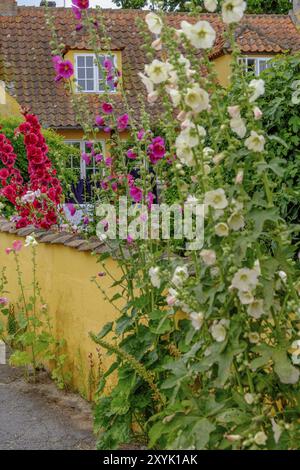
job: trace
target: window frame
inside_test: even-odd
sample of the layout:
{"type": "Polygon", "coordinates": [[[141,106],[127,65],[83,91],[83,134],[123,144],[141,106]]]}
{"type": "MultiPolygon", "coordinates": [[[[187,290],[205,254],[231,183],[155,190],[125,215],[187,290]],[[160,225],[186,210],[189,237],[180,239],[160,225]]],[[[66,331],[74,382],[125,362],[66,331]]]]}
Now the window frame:
{"type": "Polygon", "coordinates": [[[255,67],[254,71],[254,75],[257,77],[259,77],[261,73],[259,70],[259,63],[260,61],[264,61],[269,62],[272,58],[272,56],[266,57],[268,56],[252,56],[244,55],[246,56],[241,56],[239,59],[243,66],[244,66],[244,70],[247,74],[248,70],[248,60],[254,60],[255,62],[254,67],[255,67]]]}
{"type": "MultiPolygon", "coordinates": [[[[82,153],[86,152],[86,146],[87,142],[90,142],[88,140],[76,139],[64,139],[64,143],[68,145],[78,144],[79,142],[80,146],[80,179],[86,180],[86,172],[87,168],[93,170],[93,174],[97,173],[96,172],[96,167],[95,163],[94,158],[92,159],[93,163],[92,167],[87,167],[87,165],[85,161],[81,158],[82,153]]],[[[106,148],[105,139],[98,139],[94,142],[97,143],[101,143],[102,148],[104,157],[106,154],[106,148]]]]}
{"type": "MultiPolygon", "coordinates": [[[[101,94],[106,92],[105,90],[100,90],[99,87],[100,82],[99,75],[99,68],[96,62],[96,54],[87,52],[79,52],[74,54],[74,61],[75,93],[94,93],[101,94]],[[94,90],[84,90],[78,88],[78,80],[82,80],[78,78],[78,57],[93,57],[94,77],[94,90]]],[[[117,69],[117,55],[114,51],[109,54],[99,54],[99,57],[106,57],[113,56],[114,60],[114,65],[117,69]]],[[[117,87],[108,91],[110,93],[117,93],[117,87]]]]}

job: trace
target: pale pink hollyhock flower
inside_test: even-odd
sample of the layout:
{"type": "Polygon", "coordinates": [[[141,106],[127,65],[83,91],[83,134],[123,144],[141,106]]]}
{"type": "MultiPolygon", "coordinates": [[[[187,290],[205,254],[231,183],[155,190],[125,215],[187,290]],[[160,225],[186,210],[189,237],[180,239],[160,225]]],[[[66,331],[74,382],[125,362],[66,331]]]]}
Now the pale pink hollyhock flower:
{"type": "Polygon", "coordinates": [[[8,298],[4,297],[0,297],[0,305],[1,307],[6,306],[9,302],[8,298]]]}
{"type": "Polygon", "coordinates": [[[6,254],[8,255],[13,251],[12,248],[7,247],[5,250],[6,254]]]}
{"type": "Polygon", "coordinates": [[[261,119],[261,118],[263,114],[260,108],[256,106],[253,110],[253,115],[254,113],[255,120],[257,120],[261,119]]]}
{"type": "Polygon", "coordinates": [[[241,169],[239,170],[238,171],[238,172],[236,176],[235,183],[235,184],[239,185],[237,184],[242,184],[243,182],[244,175],[244,171],[241,169]]]}
{"type": "Polygon", "coordinates": [[[181,111],[177,116],[177,119],[182,122],[186,119],[187,113],[185,111],[181,111]]]}
{"type": "Polygon", "coordinates": [[[240,117],[240,107],[236,105],[237,106],[229,106],[227,109],[228,113],[231,118],[235,118],[240,117]]]}
{"type": "Polygon", "coordinates": [[[157,101],[158,97],[159,96],[157,91],[155,91],[153,92],[148,94],[147,99],[149,104],[151,104],[157,101]]]}
{"type": "Polygon", "coordinates": [[[160,51],[162,48],[162,42],[161,38],[157,38],[157,39],[153,41],[151,45],[153,49],[157,50],[155,51],[160,51]]]}
{"type": "Polygon", "coordinates": [[[19,240],[15,240],[12,245],[12,247],[13,251],[18,252],[22,249],[22,242],[19,240]]]}

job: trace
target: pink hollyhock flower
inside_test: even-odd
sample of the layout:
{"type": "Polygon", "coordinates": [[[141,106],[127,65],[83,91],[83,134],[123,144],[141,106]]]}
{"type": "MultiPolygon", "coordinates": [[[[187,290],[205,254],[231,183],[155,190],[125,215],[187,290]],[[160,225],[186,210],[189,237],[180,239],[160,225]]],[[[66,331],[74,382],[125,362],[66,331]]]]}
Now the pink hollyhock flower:
{"type": "Polygon", "coordinates": [[[101,154],[96,154],[95,157],[95,162],[98,163],[102,161],[103,159],[103,155],[101,154]]]}
{"type": "Polygon", "coordinates": [[[152,143],[148,146],[148,152],[151,163],[155,165],[159,160],[163,158],[166,152],[164,139],[161,137],[154,137],[156,138],[152,139],[152,143]]]}
{"type": "Polygon", "coordinates": [[[126,154],[129,159],[134,160],[137,158],[137,154],[131,149],[129,149],[126,154]]]}
{"type": "Polygon", "coordinates": [[[106,58],[103,63],[103,65],[106,71],[109,72],[113,69],[113,65],[112,61],[108,58],[106,58]]]}
{"type": "Polygon", "coordinates": [[[4,297],[0,297],[0,305],[1,307],[6,306],[9,302],[8,298],[4,297]]]}
{"type": "Polygon", "coordinates": [[[9,177],[10,173],[6,168],[2,168],[1,170],[0,168],[0,179],[5,180],[9,177]]]}
{"type": "Polygon", "coordinates": [[[6,248],[5,249],[5,253],[8,255],[13,251],[12,248],[8,247],[6,248]]]}
{"type": "Polygon", "coordinates": [[[89,7],[89,0],[72,0],[73,5],[81,10],[88,9],[89,7]]]}
{"type": "Polygon", "coordinates": [[[81,157],[84,162],[88,165],[90,165],[91,161],[91,158],[89,154],[88,156],[88,154],[84,152],[85,153],[82,153],[81,157]]]}
{"type": "Polygon", "coordinates": [[[15,240],[12,245],[12,247],[13,251],[18,252],[22,249],[22,242],[19,240],[15,240]]]}
{"type": "Polygon", "coordinates": [[[137,203],[141,202],[143,194],[142,190],[139,188],[133,185],[130,189],[130,195],[133,200],[137,203]]]}
{"type": "Polygon", "coordinates": [[[118,187],[116,182],[114,182],[111,184],[111,188],[115,193],[117,191],[118,187]]]}
{"type": "Polygon", "coordinates": [[[105,159],[105,163],[107,167],[110,167],[112,164],[112,159],[113,158],[109,157],[105,159]]]}
{"type": "Polygon", "coordinates": [[[117,122],[117,127],[119,131],[121,131],[125,130],[128,125],[129,119],[129,118],[128,114],[121,115],[123,116],[118,117],[117,122]]]}
{"type": "Polygon", "coordinates": [[[71,216],[73,217],[75,215],[76,211],[76,206],[75,208],[74,204],[70,203],[69,202],[66,206],[69,211],[71,216]]]}
{"type": "Polygon", "coordinates": [[[144,129],[140,129],[142,130],[139,130],[137,134],[137,138],[138,140],[142,140],[144,138],[145,134],[145,130],[144,129]]]}
{"type": "Polygon", "coordinates": [[[127,237],[127,242],[129,245],[133,243],[134,241],[134,240],[129,234],[127,237]]]}
{"type": "Polygon", "coordinates": [[[151,209],[151,207],[155,198],[155,195],[151,192],[149,192],[147,196],[148,208],[150,211],[151,209]]]}
{"type": "Polygon", "coordinates": [[[101,107],[102,107],[102,111],[106,114],[111,114],[113,111],[113,107],[110,103],[104,102],[101,107]]]}
{"type": "Polygon", "coordinates": [[[95,121],[96,125],[99,127],[101,127],[105,125],[105,121],[104,117],[99,115],[100,116],[96,116],[95,121]]]}

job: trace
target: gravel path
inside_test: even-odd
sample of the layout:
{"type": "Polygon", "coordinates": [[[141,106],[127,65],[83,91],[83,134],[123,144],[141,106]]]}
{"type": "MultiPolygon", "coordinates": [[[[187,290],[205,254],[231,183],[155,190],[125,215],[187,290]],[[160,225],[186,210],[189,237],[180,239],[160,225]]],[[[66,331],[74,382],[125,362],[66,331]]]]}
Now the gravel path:
{"type": "Polygon", "coordinates": [[[95,449],[95,439],[92,432],[92,418],[90,405],[75,394],[67,393],[58,390],[45,374],[41,374],[41,382],[37,384],[30,384],[25,381],[20,370],[6,365],[0,365],[0,450],[16,449],[51,450],[95,449]]]}

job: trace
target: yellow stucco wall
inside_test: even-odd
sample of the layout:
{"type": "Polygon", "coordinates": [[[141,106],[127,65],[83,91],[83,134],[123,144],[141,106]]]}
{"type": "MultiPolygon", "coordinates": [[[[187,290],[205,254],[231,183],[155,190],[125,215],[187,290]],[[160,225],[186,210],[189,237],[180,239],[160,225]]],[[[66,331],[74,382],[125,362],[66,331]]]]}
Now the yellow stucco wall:
{"type": "Polygon", "coordinates": [[[20,109],[19,105],[15,99],[9,95],[5,89],[5,85],[4,82],[0,81],[0,116],[3,117],[21,117],[20,109]]]}
{"type": "MultiPolygon", "coordinates": [[[[89,386],[90,360],[88,355],[92,353],[96,371],[98,364],[96,346],[87,334],[91,331],[97,334],[105,324],[115,319],[118,313],[103,297],[101,293],[91,281],[91,277],[96,275],[100,269],[100,265],[96,263],[96,257],[89,252],[82,252],[66,246],[40,243],[37,248],[37,274],[42,296],[49,308],[49,313],[52,320],[55,334],[57,338],[66,340],[66,350],[68,357],[67,369],[73,374],[73,387],[89,399],[93,396],[89,386]]],[[[0,233],[0,271],[3,266],[7,266],[8,289],[9,293],[5,295],[14,303],[18,299],[19,290],[13,256],[7,255],[4,251],[6,247],[11,247],[14,240],[19,238],[23,243],[25,239],[6,233],[0,233]]],[[[20,253],[21,268],[27,285],[32,281],[31,248],[23,248],[20,253]]],[[[97,279],[104,289],[113,295],[116,291],[110,289],[111,281],[108,276],[97,279]]],[[[112,358],[106,355],[106,351],[101,350],[102,367],[105,372],[112,362],[112,358]]],[[[117,264],[114,260],[109,259],[106,264],[116,278],[119,274],[117,264]]],[[[30,296],[30,288],[25,293],[30,296]]]]}
{"type": "Polygon", "coordinates": [[[218,76],[219,81],[222,86],[226,87],[228,86],[230,82],[231,68],[231,56],[229,55],[223,55],[223,56],[216,58],[213,63],[218,76]]]}

